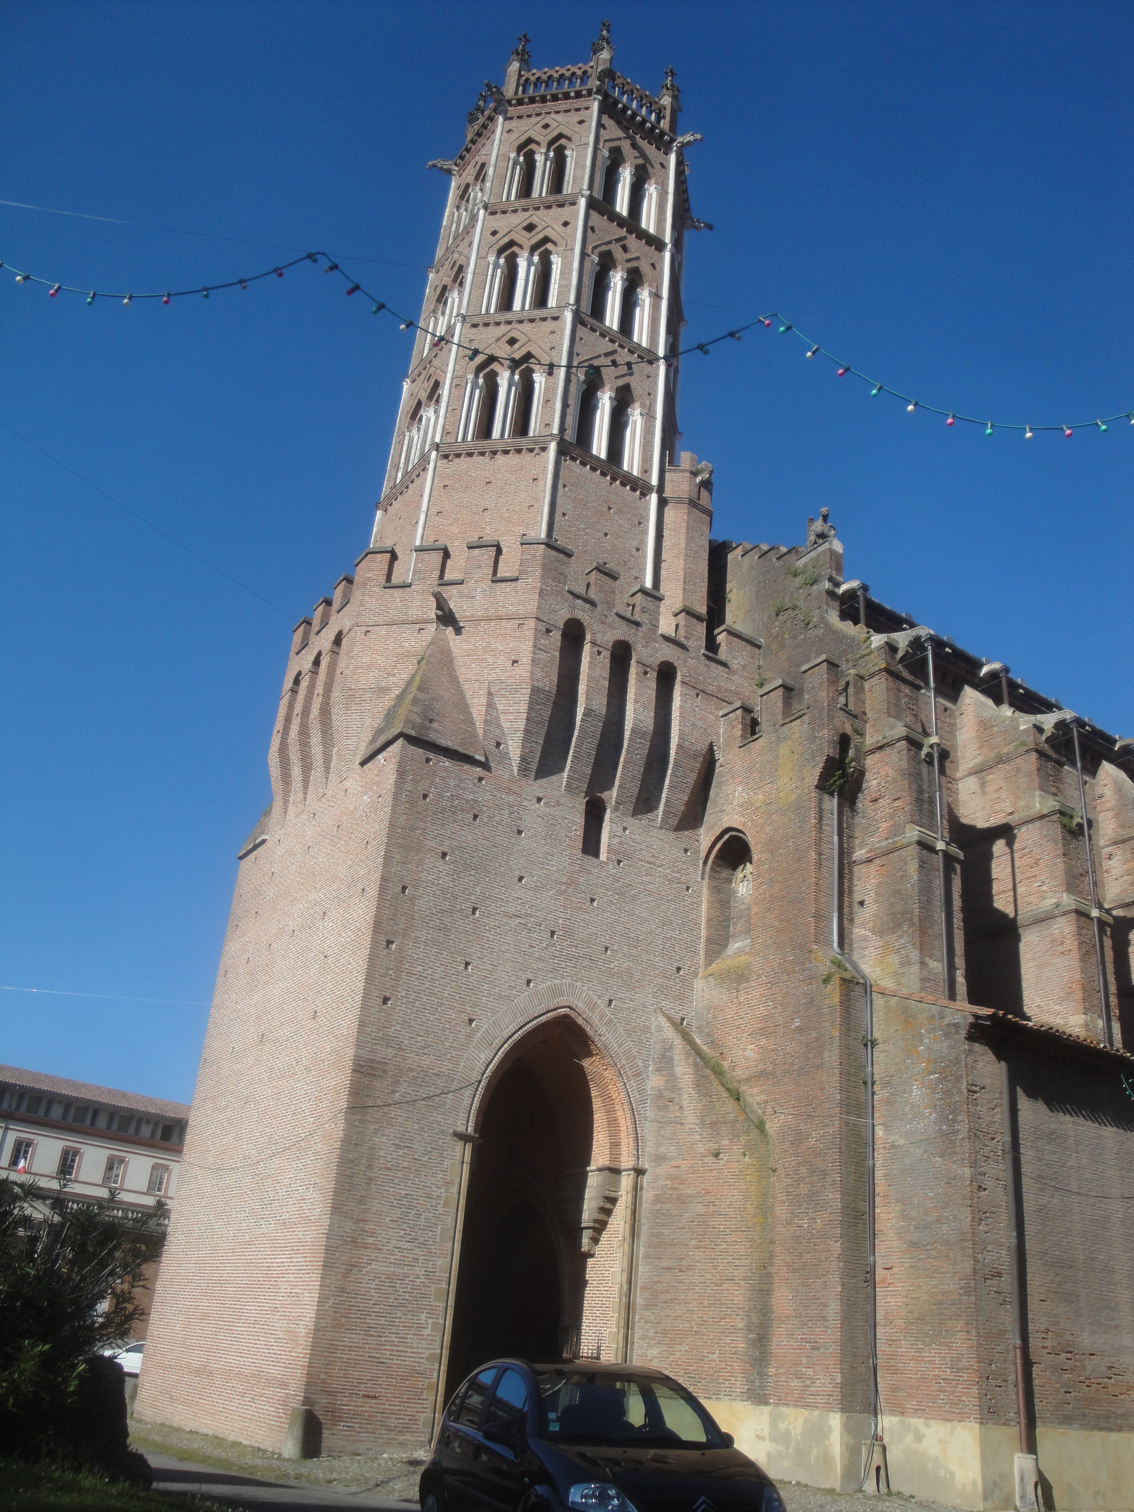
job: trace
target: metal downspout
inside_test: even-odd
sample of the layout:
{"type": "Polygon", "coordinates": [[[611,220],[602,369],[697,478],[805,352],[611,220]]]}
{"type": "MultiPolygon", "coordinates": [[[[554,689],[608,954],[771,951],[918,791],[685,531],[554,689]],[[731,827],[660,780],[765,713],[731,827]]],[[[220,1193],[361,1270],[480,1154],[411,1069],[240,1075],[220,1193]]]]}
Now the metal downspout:
{"type": "Polygon", "coordinates": [[[598,140],[601,122],[602,97],[605,92],[605,80],[594,86],[592,112],[582,184],[580,189],[575,247],[573,254],[569,295],[565,308],[565,319],[551,426],[552,438],[550,446],[539,535],[541,539],[550,539],[553,527],[559,463],[559,443],[563,436],[570,369],[568,363],[572,356],[577,324],[583,262],[598,140]]]}
{"type": "Polygon", "coordinates": [[[1011,1320],[1011,1338],[1014,1363],[1019,1442],[1019,1454],[1029,1454],[1028,1435],[1028,1419],[1021,1301],[1022,1283],[1019,1255],[1018,1212],[1018,1197],[1016,1175],[1016,1160],[1012,1126],[1012,1101],[1011,1074],[1007,1059],[1001,1057],[1001,1111],[1008,1231],[1011,1320]]]}
{"type": "Polygon", "coordinates": [[[651,473],[651,493],[649,502],[647,548],[644,582],[647,587],[656,589],[661,478],[668,387],[667,346],[674,256],[673,235],[677,166],[683,144],[695,138],[691,137],[678,137],[675,142],[669,161],[665,241],[666,245],[659,324],[658,350],[661,358],[656,367],[658,377],[651,473]]]}
{"type": "Polygon", "coordinates": [[[1110,1012],[1109,989],[1106,971],[1101,918],[1095,870],[1079,737],[1079,723],[1076,719],[1071,722],[1087,862],[1090,899],[1102,1017],[1104,1046],[1114,1049],[1113,1029],[1110,1012]]]}
{"type": "Polygon", "coordinates": [[[950,968],[951,957],[948,918],[948,888],[947,843],[945,838],[936,693],[932,642],[927,636],[925,644],[928,672],[928,685],[931,702],[931,748],[934,773],[934,786],[936,837],[935,845],[938,863],[943,984],[943,996],[952,1001],[955,995],[950,968]]]}
{"type": "MultiPolygon", "coordinates": [[[[414,542],[415,549],[423,543],[437,469],[440,446],[444,437],[458,354],[461,344],[473,287],[478,272],[480,247],[489,201],[488,196],[493,189],[507,111],[505,106],[497,103],[497,125],[486,183],[486,193],[479,209],[467,267],[464,295],[455,323],[456,330],[451,340],[449,359],[439,406],[437,432],[430,449],[430,458],[414,542]]],[[[412,581],[416,560],[416,554],[411,559],[407,580],[412,581]]]]}
{"type": "Polygon", "coordinates": [[[866,1209],[868,1338],[871,1379],[871,1447],[864,1466],[860,1489],[865,1485],[876,1445],[883,1443],[882,1416],[878,1378],[876,1194],[875,1094],[874,1090],[875,1046],[872,980],[849,952],[844,949],[842,939],[840,897],[841,865],[841,807],[839,791],[832,793],[833,807],[834,867],[832,919],[832,944],[836,957],[847,965],[863,984],[865,999],[863,1044],[865,1052],[866,1209]]]}

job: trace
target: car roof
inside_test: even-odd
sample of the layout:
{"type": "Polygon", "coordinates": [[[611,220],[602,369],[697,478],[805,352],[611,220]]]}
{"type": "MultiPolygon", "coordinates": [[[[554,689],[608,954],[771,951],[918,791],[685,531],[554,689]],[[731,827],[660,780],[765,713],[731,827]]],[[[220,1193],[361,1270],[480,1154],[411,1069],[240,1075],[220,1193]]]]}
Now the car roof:
{"type": "Polygon", "coordinates": [[[582,1372],[600,1374],[645,1376],[662,1379],[669,1379],[666,1373],[655,1367],[643,1364],[576,1358],[578,1359],[563,1359],[547,1362],[522,1362],[534,1371],[582,1372]]]}

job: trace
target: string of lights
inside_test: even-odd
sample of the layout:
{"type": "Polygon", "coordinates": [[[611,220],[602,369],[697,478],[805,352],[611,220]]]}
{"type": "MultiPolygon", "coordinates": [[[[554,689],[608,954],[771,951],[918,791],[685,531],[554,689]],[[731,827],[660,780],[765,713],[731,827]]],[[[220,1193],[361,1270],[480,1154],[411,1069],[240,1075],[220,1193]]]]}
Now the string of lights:
{"type": "MultiPolygon", "coordinates": [[[[837,379],[851,377],[868,386],[871,398],[886,396],[903,403],[911,416],[920,412],[943,417],[948,427],[960,424],[982,426],[987,438],[999,430],[1021,433],[1029,441],[1041,432],[1061,433],[1069,439],[1078,429],[1106,433],[1110,424],[1125,420],[1134,427],[1134,410],[1070,423],[1024,423],[987,420],[924,402],[866,374],[821,345],[774,311],[711,338],[689,344],[669,355],[621,356],[612,351],[571,363],[541,362],[550,377],[559,369],[582,373],[588,381],[606,370],[631,376],[636,367],[674,366],[679,358],[697,352],[708,357],[713,347],[728,340],[740,342],[744,333],[756,329],[778,329],[779,334],[793,336],[805,346],[806,359],[822,358],[834,367],[837,379]]],[[[346,295],[361,294],[375,315],[384,314],[398,321],[400,331],[423,331],[434,348],[455,347],[471,361],[487,353],[474,345],[430,329],[411,317],[402,315],[367,290],[327,253],[313,251],[254,274],[188,289],[140,293],[114,293],[68,285],[9,267],[17,284],[37,284],[47,288],[52,299],[62,294],[84,294],[88,307],[98,300],[120,301],[126,307],[135,301],[158,300],[167,307],[175,299],[202,297],[234,289],[246,290],[251,284],[273,277],[282,279],[288,270],[302,264],[322,266],[325,274],[338,274],[347,284],[346,295]]],[[[0,260],[0,270],[8,266],[0,260]]]]}

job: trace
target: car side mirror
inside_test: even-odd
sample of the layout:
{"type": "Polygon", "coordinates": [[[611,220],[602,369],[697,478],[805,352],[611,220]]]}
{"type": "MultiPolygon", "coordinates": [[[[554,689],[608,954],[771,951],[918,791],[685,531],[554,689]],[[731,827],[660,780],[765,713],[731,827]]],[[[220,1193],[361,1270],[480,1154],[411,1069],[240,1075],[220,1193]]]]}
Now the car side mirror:
{"type": "Polygon", "coordinates": [[[722,1439],[725,1446],[730,1448],[735,1446],[735,1438],[731,1433],[723,1432],[722,1435],[722,1439]]]}

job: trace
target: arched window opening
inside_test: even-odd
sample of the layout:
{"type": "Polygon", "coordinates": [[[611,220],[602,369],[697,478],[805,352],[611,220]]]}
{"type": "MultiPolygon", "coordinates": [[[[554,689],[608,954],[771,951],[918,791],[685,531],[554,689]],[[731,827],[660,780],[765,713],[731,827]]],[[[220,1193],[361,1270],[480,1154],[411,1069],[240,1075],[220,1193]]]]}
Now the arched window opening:
{"type": "Polygon", "coordinates": [[[590,302],[589,313],[595,319],[605,322],[614,266],[613,261],[609,256],[604,256],[595,268],[590,302]]]}
{"type": "Polygon", "coordinates": [[[593,796],[585,802],[582,843],[582,855],[601,859],[603,833],[606,814],[606,805],[600,797],[593,796]]]}
{"type": "Polygon", "coordinates": [[[624,745],[630,669],[632,664],[631,645],[625,641],[616,641],[610,649],[606,704],[603,723],[596,749],[589,787],[596,794],[613,792],[624,745]]]}
{"type": "Polygon", "coordinates": [[[564,192],[566,188],[568,159],[566,146],[560,143],[551,148],[547,189],[548,195],[556,195],[564,192]]]}
{"type": "Polygon", "coordinates": [[[672,726],[672,710],[677,671],[671,663],[663,663],[657,669],[656,676],[652,732],[638,795],[632,811],[636,816],[656,812],[660,806],[669,768],[672,726]]]}
{"type": "Polygon", "coordinates": [[[276,764],[278,777],[277,796],[285,806],[291,796],[292,780],[292,768],[290,746],[290,738],[301,681],[301,674],[297,672],[288,691],[278,732],[276,747],[276,764]]]}
{"type": "Polygon", "coordinates": [[[534,147],[528,147],[520,156],[515,198],[523,199],[532,197],[534,191],[537,165],[537,157],[534,147]]]}
{"type": "Polygon", "coordinates": [[[649,178],[645,169],[640,169],[635,172],[631,184],[627,213],[630,219],[642,225],[646,190],[649,183],[649,178]]]}
{"type": "Polygon", "coordinates": [[[616,207],[620,173],[623,165],[623,158],[621,152],[617,150],[609,155],[605,168],[600,195],[601,201],[612,208],[616,207]]]}
{"type": "Polygon", "coordinates": [[[479,403],[474,426],[471,431],[471,439],[484,439],[491,438],[498,396],[498,379],[496,371],[490,368],[480,374],[480,386],[479,403]]]}
{"type": "Polygon", "coordinates": [[[561,634],[556,688],[535,776],[539,779],[563,773],[566,769],[575,730],[581,669],[585,639],[584,627],[579,621],[571,619],[564,624],[561,634]]]}
{"type": "Polygon", "coordinates": [[[533,401],[535,388],[531,368],[523,368],[515,375],[515,393],[512,424],[510,430],[511,436],[527,436],[537,433],[538,417],[533,415],[533,401]],[[533,425],[533,419],[537,424],[533,425]]]}
{"type": "Polygon", "coordinates": [[[632,462],[630,440],[632,393],[628,387],[623,387],[617,391],[612,409],[607,448],[607,459],[617,466],[629,470],[632,462]]]}
{"type": "Polygon", "coordinates": [[[632,340],[638,340],[638,332],[643,281],[641,273],[636,269],[630,272],[624,287],[618,328],[621,334],[632,340]]]}
{"type": "Polygon", "coordinates": [[[531,273],[531,288],[530,307],[535,309],[550,308],[556,304],[558,293],[558,256],[548,245],[535,251],[535,264],[531,273]]]}
{"type": "Polygon", "coordinates": [[[751,942],[752,906],[752,850],[744,835],[732,834],[723,841],[713,855],[706,873],[703,968],[707,968],[726,955],[749,951],[751,942]]]}
{"type": "Polygon", "coordinates": [[[518,251],[510,250],[502,259],[500,280],[496,299],[494,305],[494,311],[511,311],[517,290],[519,259],[518,251]]]}
{"type": "Polygon", "coordinates": [[[576,444],[588,451],[594,451],[595,435],[599,417],[600,399],[603,391],[598,381],[593,381],[584,388],[580,401],[575,436],[576,444]]]}

